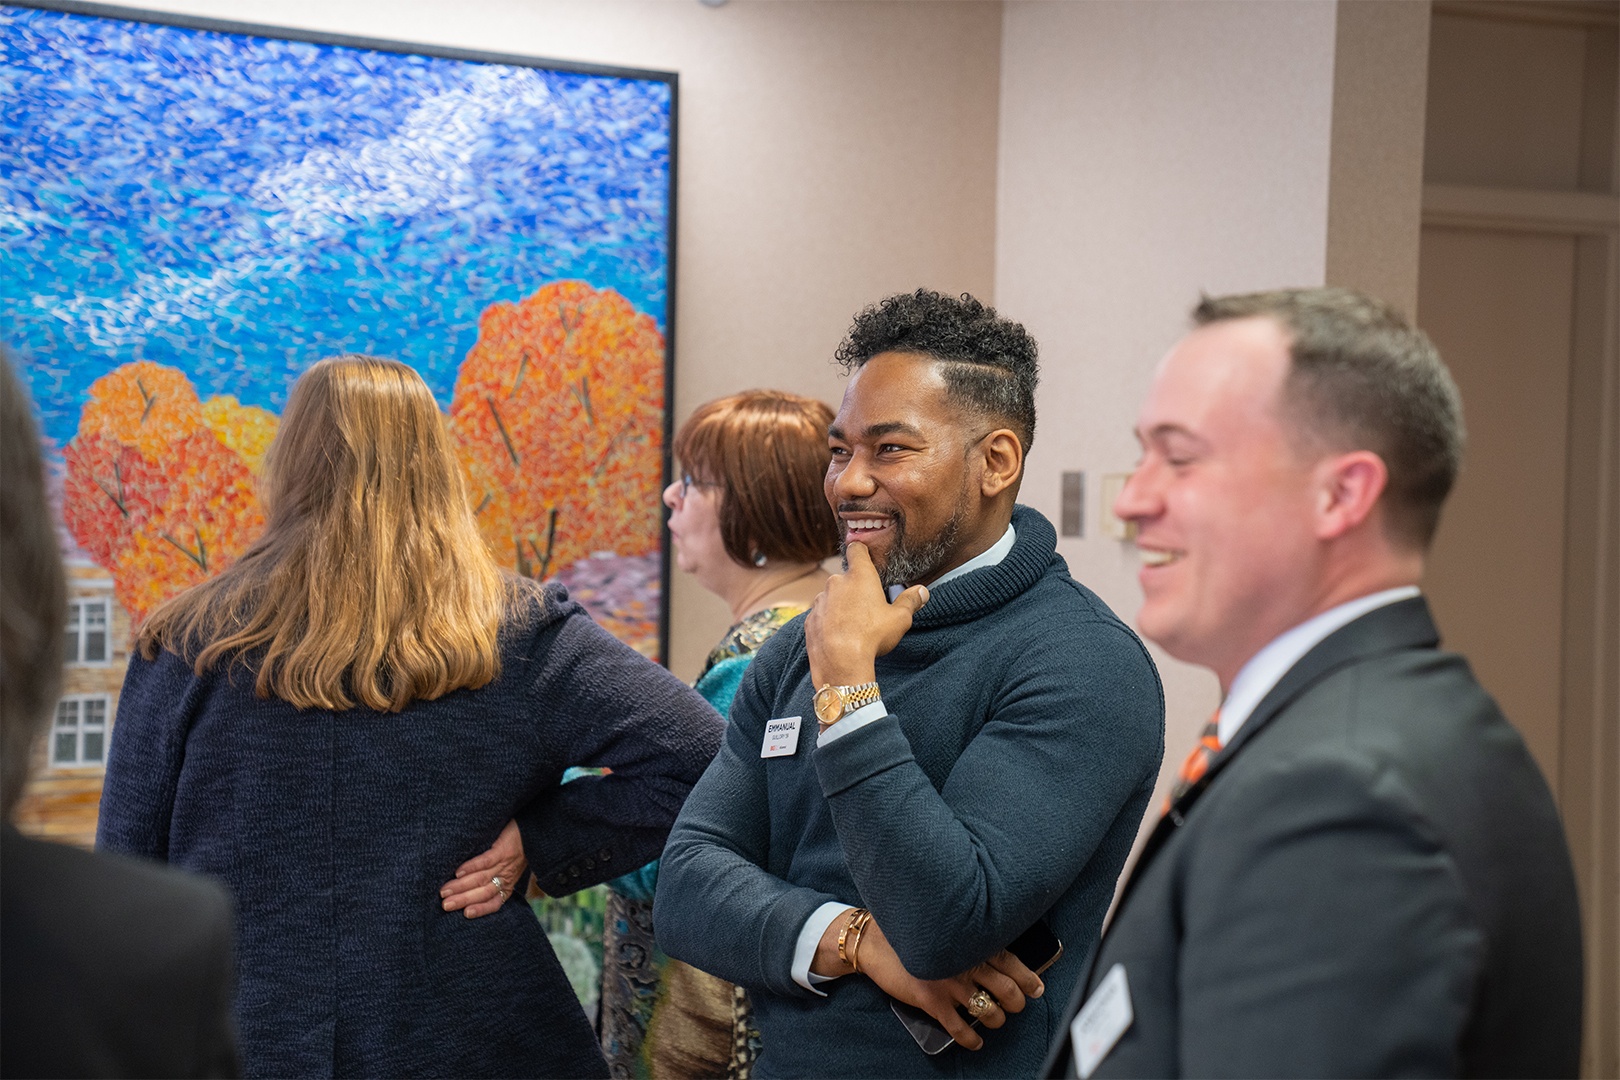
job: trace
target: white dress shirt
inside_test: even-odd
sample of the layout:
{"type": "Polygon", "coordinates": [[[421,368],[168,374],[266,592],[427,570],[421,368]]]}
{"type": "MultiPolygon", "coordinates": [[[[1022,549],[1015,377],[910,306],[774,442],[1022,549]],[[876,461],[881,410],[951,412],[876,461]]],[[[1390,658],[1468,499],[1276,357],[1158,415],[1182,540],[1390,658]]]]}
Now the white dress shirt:
{"type": "Polygon", "coordinates": [[[1319,614],[1279,635],[1252,657],[1237,674],[1219,711],[1218,734],[1222,746],[1229,744],[1262,700],[1303,656],[1332,633],[1373,610],[1420,595],[1418,586],[1404,586],[1385,590],[1351,600],[1319,614]]]}
{"type": "MultiPolygon", "coordinates": [[[[829,901],[820,906],[809,916],[796,941],[791,970],[795,982],[819,994],[815,984],[829,981],[840,976],[822,976],[809,972],[816,949],[828,926],[843,913],[853,909],[848,905],[829,901]]],[[[940,576],[929,587],[936,588],[948,581],[979,569],[999,564],[1013,548],[1017,534],[1010,522],[1003,536],[986,551],[940,576]]],[[[856,709],[818,734],[817,747],[825,745],[881,718],[888,714],[884,702],[880,699],[856,709]]],[[[888,586],[888,596],[891,603],[907,586],[888,586]]]]}

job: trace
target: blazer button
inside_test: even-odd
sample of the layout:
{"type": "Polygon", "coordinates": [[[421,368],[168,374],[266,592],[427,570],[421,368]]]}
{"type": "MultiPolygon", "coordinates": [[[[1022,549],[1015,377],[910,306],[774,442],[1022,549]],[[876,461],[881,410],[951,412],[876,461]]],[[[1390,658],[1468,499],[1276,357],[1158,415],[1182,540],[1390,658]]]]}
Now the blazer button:
{"type": "Polygon", "coordinates": [[[579,876],[579,869],[577,866],[569,868],[568,873],[568,877],[572,879],[577,879],[579,876]]]}
{"type": "Polygon", "coordinates": [[[608,848],[602,848],[598,854],[598,858],[606,862],[610,857],[610,853],[608,848]]]}
{"type": "Polygon", "coordinates": [[[586,869],[594,869],[595,865],[595,860],[587,856],[583,861],[586,869]]]}

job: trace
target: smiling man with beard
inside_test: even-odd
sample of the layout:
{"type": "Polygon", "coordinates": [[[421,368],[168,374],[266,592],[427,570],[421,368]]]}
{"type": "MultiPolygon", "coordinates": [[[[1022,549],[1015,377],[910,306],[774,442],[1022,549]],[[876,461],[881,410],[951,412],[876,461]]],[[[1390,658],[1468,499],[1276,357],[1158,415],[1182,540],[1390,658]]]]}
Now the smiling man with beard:
{"type": "Polygon", "coordinates": [[[826,492],[843,532],[845,562],[805,618],[790,624],[761,649],[735,699],[724,747],[688,800],[665,851],[653,916],[660,942],[670,954],[750,989],[764,1045],[756,1076],[1003,1076],[1032,1074],[1101,924],[1154,783],[1162,754],[1163,698],[1156,671],[1138,638],[1092,593],[1069,577],[1049,521],[1015,502],[1035,424],[1036,345],[1026,331],[975,300],[918,290],[862,311],[837,356],[852,375],[833,427],[826,492]],[[923,1009],[956,1038],[957,1046],[926,1055],[889,1006],[893,998],[923,1009]],[[1039,922],[1067,949],[1041,977],[1004,950],[1039,922]]]}

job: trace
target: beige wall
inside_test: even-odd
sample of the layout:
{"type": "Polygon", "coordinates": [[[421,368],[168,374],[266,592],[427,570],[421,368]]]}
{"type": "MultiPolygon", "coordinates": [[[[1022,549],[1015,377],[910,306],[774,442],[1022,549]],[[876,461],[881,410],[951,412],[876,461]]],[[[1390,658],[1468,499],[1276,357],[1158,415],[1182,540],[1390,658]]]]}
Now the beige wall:
{"type": "MultiPolygon", "coordinates": [[[[998,305],[1006,315],[1025,321],[1041,342],[1043,363],[1039,427],[1022,499],[1053,517],[1057,511],[1060,471],[1083,469],[1087,474],[1086,535],[1059,544],[1073,572],[1129,620],[1140,604],[1134,550],[1100,531],[1100,476],[1129,470],[1137,454],[1131,426],[1158,359],[1182,332],[1198,293],[1323,283],[1327,240],[1336,12],[1332,3],[1196,2],[1054,4],[1014,0],[1007,5],[1003,42],[997,256],[998,305]]],[[[1219,698],[1214,678],[1155,652],[1167,690],[1168,730],[1164,777],[1171,775],[1219,698]]]]}
{"type": "Polygon", "coordinates": [[[1615,462],[1619,461],[1620,365],[1615,352],[1620,272],[1619,128],[1620,3],[1521,5],[1447,1],[1436,4],[1432,30],[1420,317],[1451,366],[1462,394],[1469,441],[1462,475],[1446,508],[1433,549],[1426,588],[1447,645],[1461,651],[1528,743],[1558,800],[1581,888],[1588,977],[1583,1076],[1614,1076],[1620,1068],[1620,944],[1620,870],[1616,863],[1620,808],[1616,745],[1620,648],[1615,462]]]}
{"type": "Polygon", "coordinates": [[[1359,289],[1383,298],[1411,317],[1417,308],[1424,162],[1431,6],[1427,0],[1358,0],[1338,5],[1335,48],[1332,146],[1325,283],[1359,289]]]}
{"type": "MultiPolygon", "coordinates": [[[[1059,542],[1074,572],[1129,620],[1141,602],[1132,547],[1103,535],[1102,476],[1129,471],[1137,453],[1130,427],[1160,355],[1179,337],[1198,294],[1331,283],[1372,290],[1410,311],[1416,306],[1429,12],[1424,2],[1272,3],[1265,0],[1103,0],[1066,4],[1009,0],[1004,23],[997,240],[997,302],[1002,311],[1027,323],[1042,343],[1041,429],[1029,466],[1023,500],[1055,516],[1061,471],[1086,471],[1085,536],[1059,542]]],[[[1214,678],[1156,652],[1167,695],[1167,737],[1161,791],[1219,700],[1214,678]]]]}
{"type": "MultiPolygon", "coordinates": [[[[764,2],[737,0],[714,9],[690,0],[251,0],[142,0],[130,6],[272,25],[544,57],[679,71],[680,77],[675,418],[710,398],[751,386],[776,386],[839,401],[841,379],[829,358],[856,309],[891,292],[923,285],[987,296],[993,292],[996,136],[1001,20],[1000,3],[764,2]]],[[[723,606],[676,570],[672,599],[672,669],[689,679],[730,621],[723,606]]]]}
{"type": "Polygon", "coordinates": [[[1524,736],[1556,796],[1559,788],[1560,640],[1563,622],[1563,594],[1571,332],[1576,291],[1576,236],[1432,226],[1423,230],[1422,313],[1425,327],[1446,360],[1462,392],[1468,442],[1463,471],[1445,509],[1431,554],[1425,587],[1447,646],[1465,654],[1482,682],[1524,736]]]}

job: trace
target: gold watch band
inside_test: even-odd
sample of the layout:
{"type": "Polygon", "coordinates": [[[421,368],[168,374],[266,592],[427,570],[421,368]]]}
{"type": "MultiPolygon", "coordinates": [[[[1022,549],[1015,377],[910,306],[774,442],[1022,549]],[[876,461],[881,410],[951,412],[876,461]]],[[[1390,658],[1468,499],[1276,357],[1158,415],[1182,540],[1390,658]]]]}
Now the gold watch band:
{"type": "Polygon", "coordinates": [[[877,682],[869,682],[846,686],[824,685],[817,691],[814,701],[814,708],[820,729],[824,730],[854,711],[879,700],[880,694],[877,682]]]}

